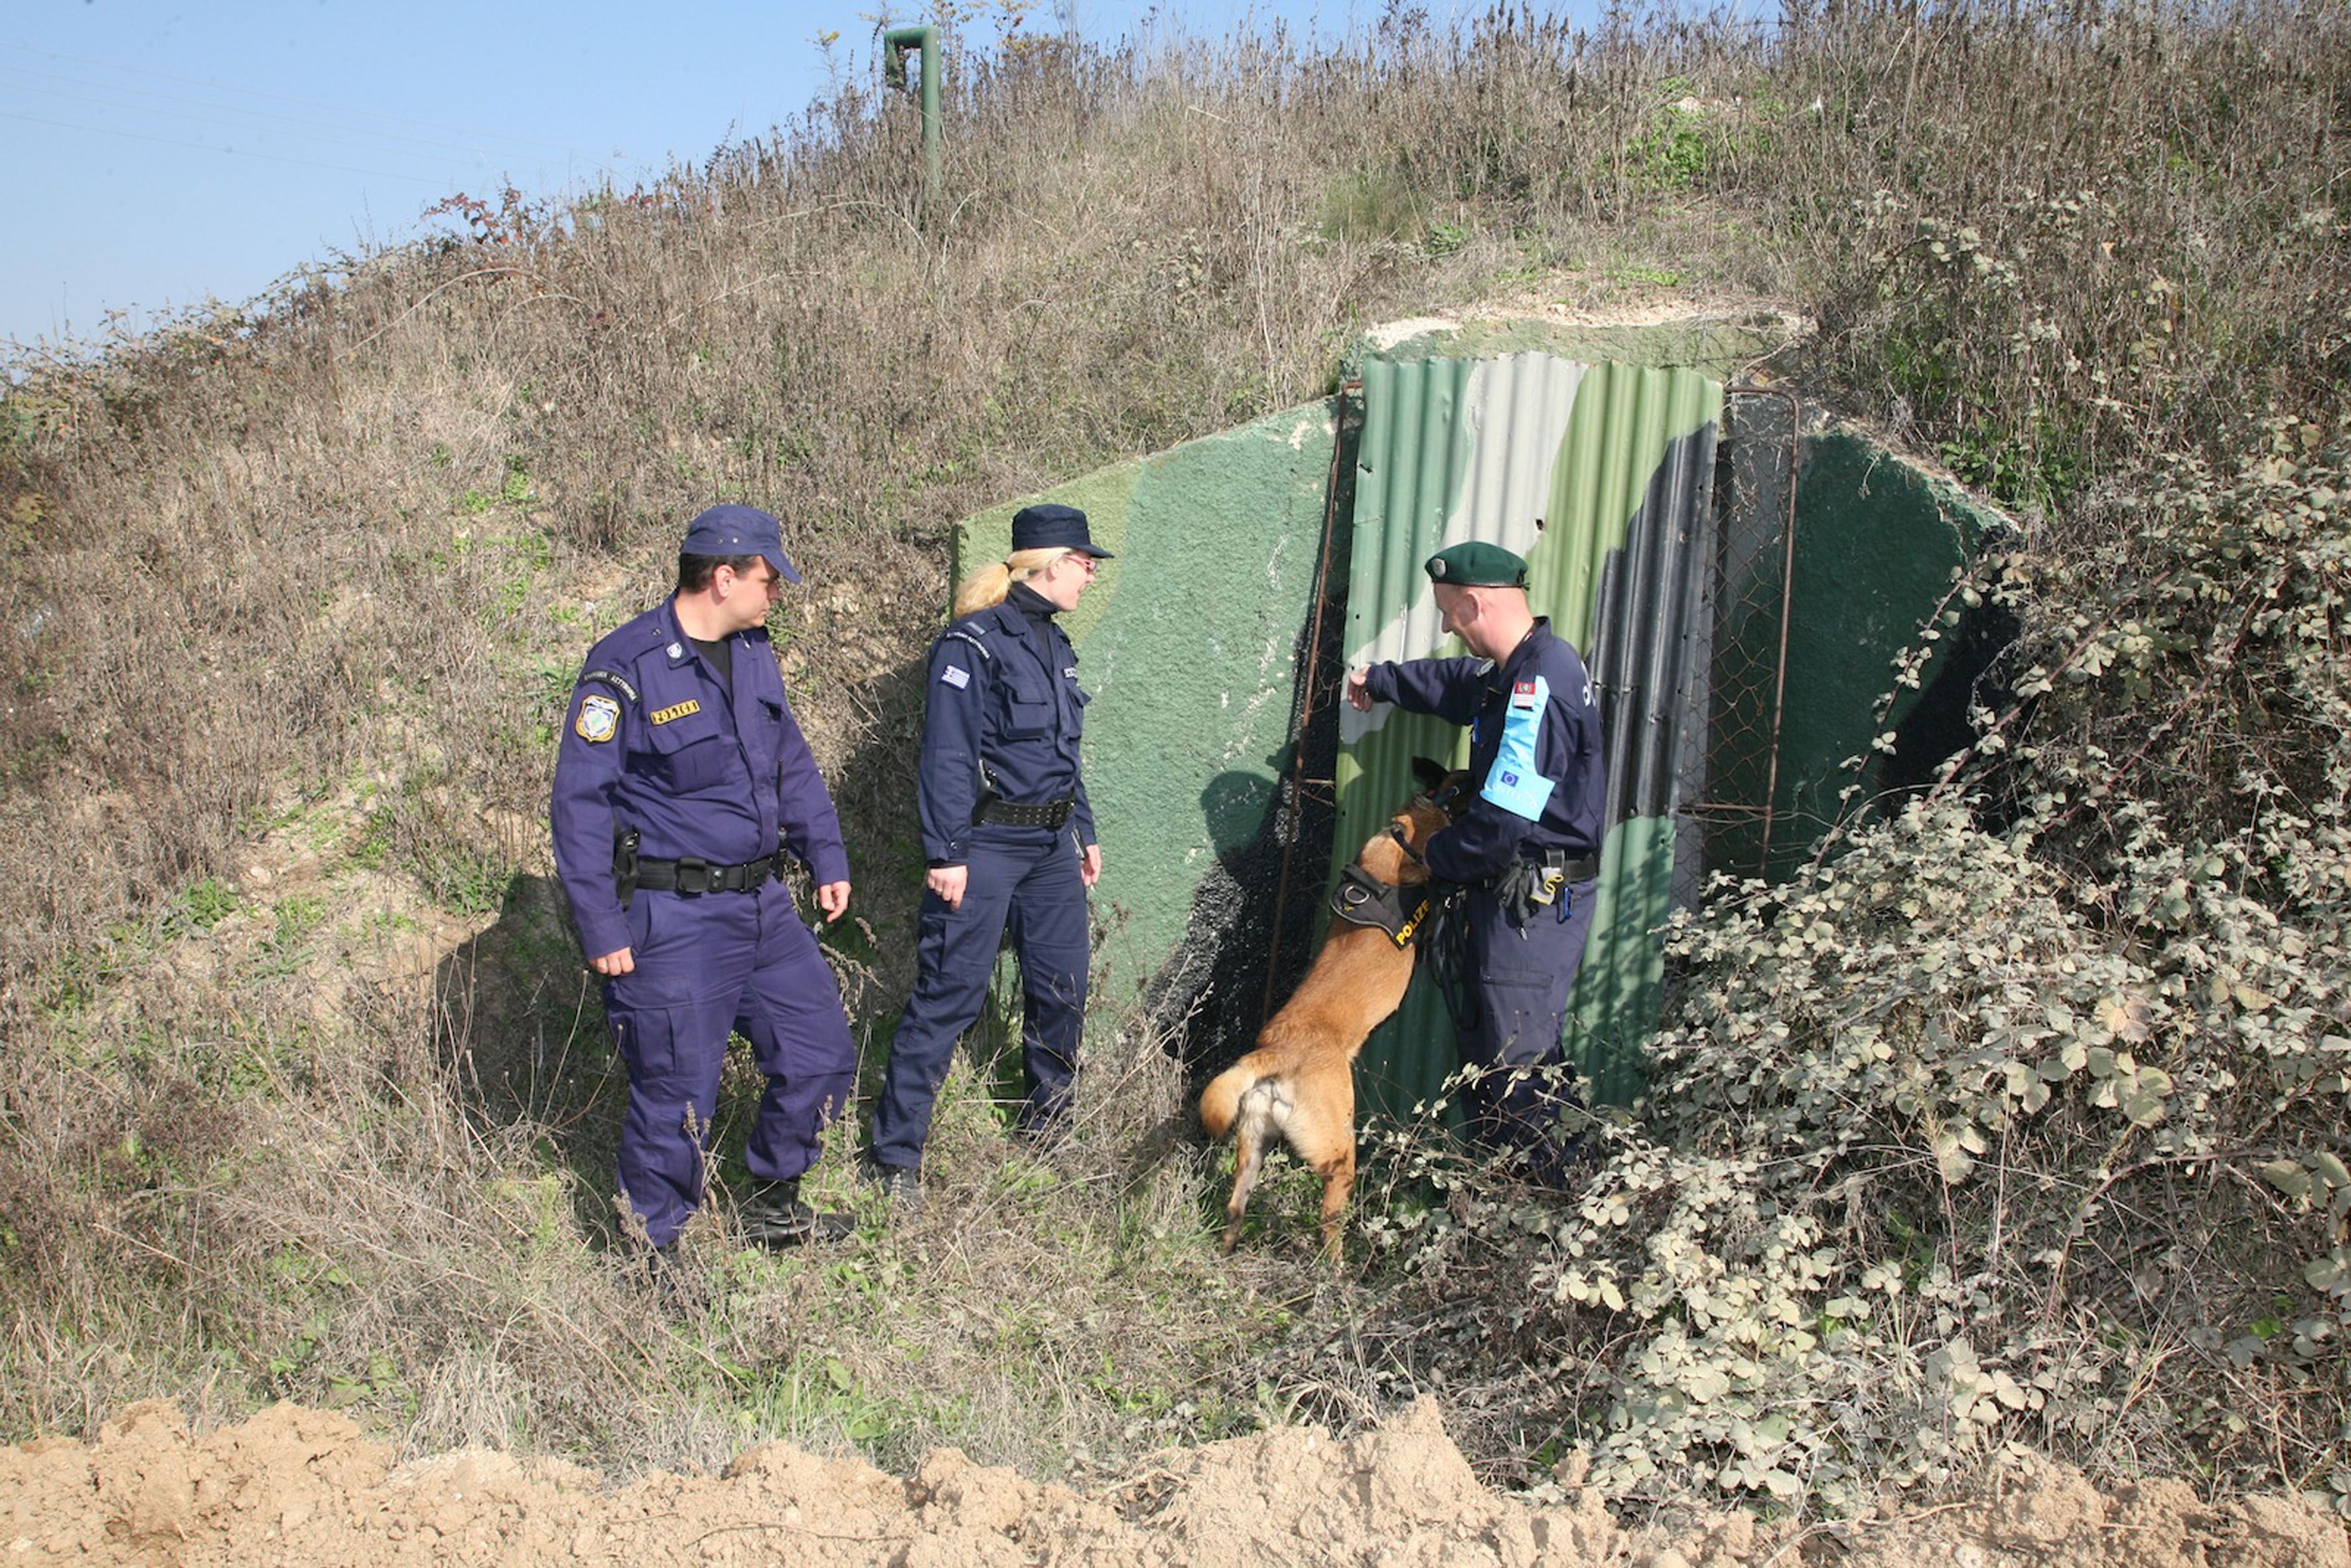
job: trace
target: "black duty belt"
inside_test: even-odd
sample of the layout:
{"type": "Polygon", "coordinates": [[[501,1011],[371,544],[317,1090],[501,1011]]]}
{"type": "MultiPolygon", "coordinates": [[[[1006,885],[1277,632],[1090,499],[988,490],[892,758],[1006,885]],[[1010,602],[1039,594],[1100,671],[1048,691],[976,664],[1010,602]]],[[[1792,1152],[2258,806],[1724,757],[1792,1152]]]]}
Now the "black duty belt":
{"type": "Polygon", "coordinates": [[[1058,829],[1067,821],[1073,808],[1073,796],[1037,804],[1024,804],[1008,801],[991,794],[984,794],[973,812],[973,822],[1021,827],[1058,829]]]}
{"type": "Polygon", "coordinates": [[[1572,884],[1592,881],[1601,869],[1595,856],[1569,861],[1561,849],[1541,851],[1539,858],[1519,858],[1489,883],[1506,915],[1523,926],[1537,908],[1557,907],[1562,920],[1573,906],[1572,884]]]}
{"type": "Polygon", "coordinates": [[[635,887],[692,894],[754,890],[778,874],[780,856],[771,854],[751,862],[736,864],[715,864],[695,857],[668,860],[639,858],[635,861],[635,887]]]}
{"type": "Polygon", "coordinates": [[[1596,856],[1570,860],[1561,849],[1527,850],[1521,858],[1491,881],[1494,885],[1532,874],[1543,879],[1556,878],[1555,883],[1590,881],[1598,875],[1601,862],[1596,856]]]}

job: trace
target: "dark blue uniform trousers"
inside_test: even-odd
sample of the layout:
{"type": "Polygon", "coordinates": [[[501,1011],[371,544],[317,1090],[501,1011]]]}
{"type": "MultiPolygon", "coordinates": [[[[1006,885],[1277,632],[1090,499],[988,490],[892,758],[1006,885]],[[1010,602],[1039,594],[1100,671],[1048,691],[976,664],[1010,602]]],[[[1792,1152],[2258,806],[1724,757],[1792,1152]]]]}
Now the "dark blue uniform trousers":
{"type": "Polygon", "coordinates": [[[990,825],[976,829],[968,848],[967,888],[960,906],[952,910],[935,894],[926,893],[920,915],[917,982],[893,1036],[868,1153],[876,1165],[917,1168],[956,1040],[980,1014],[998,950],[1008,928],[1019,960],[1024,999],[1023,1046],[1028,1094],[1019,1118],[1022,1129],[1042,1129],[1065,1112],[1073,1090],[1088,980],[1089,924],[1085,893],[1071,831],[990,825]]]}
{"type": "Polygon", "coordinates": [[[1466,900],[1467,929],[1464,967],[1468,1005],[1459,1040],[1461,1061],[1471,1071],[1462,1095],[1469,1136],[1482,1147],[1521,1154],[1536,1179],[1553,1182],[1562,1175],[1565,1155],[1559,1124],[1562,1110],[1574,1103],[1573,1070],[1565,1063],[1562,1041],[1564,1014],[1590,933],[1596,882],[1571,883],[1552,906],[1534,908],[1525,926],[1516,925],[1489,890],[1477,890],[1466,900]]]}
{"type": "Polygon", "coordinates": [[[854,1085],[855,1052],[833,976],[784,884],[772,881],[755,891],[693,895],[640,889],[627,909],[635,970],[606,982],[605,1005],[615,1041],[629,1070],[631,1094],[620,1137],[618,1181],[654,1246],[666,1245],[704,1198],[706,1152],[729,1031],[744,1034],[768,1084],[746,1147],[748,1172],[762,1181],[797,1178],[816,1161],[820,1134],[854,1085]]]}

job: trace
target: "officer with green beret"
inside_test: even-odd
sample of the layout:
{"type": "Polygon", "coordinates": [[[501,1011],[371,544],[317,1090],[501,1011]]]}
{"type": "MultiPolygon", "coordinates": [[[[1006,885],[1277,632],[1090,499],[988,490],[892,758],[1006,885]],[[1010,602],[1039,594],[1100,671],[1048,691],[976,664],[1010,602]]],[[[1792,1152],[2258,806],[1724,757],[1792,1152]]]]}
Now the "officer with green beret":
{"type": "Polygon", "coordinates": [[[1534,1179],[1557,1183],[1567,1158],[1560,1113],[1574,1100],[1562,1039],[1568,998],[1589,935],[1605,821],[1605,757],[1592,680],[1578,653],[1529,608],[1527,561],[1498,544],[1474,539],[1447,547],[1425,562],[1445,630],[1460,639],[1470,656],[1378,663],[1349,674],[1347,699],[1362,712],[1383,701],[1471,727],[1468,773],[1478,791],[1461,820],[1432,837],[1425,856],[1434,877],[1467,887],[1459,1048],[1465,1076],[1463,1101],[1469,1134],[1482,1147],[1520,1157],[1534,1179]]]}

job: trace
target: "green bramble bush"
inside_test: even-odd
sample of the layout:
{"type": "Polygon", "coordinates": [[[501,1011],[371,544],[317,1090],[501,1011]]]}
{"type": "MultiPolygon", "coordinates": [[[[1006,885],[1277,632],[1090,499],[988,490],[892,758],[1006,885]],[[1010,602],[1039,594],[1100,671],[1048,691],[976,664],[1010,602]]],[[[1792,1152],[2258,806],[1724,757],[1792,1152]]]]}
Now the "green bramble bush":
{"type": "Polygon", "coordinates": [[[2343,430],[2278,419],[2232,474],[2170,460],[2116,487],[2105,502],[2144,520],[2066,572],[2017,556],[1989,560],[1956,598],[2001,597],[2027,616],[2011,705],[1979,708],[1980,740],[1936,791],[1857,823],[1788,883],[1726,885],[1667,933],[1677,992],[1655,1046],[1655,1090],[1634,1124],[1595,1133],[1600,1157],[1569,1207],[1498,1190],[1479,1173],[1432,1169],[1453,1198],[1438,1223],[1384,1237],[1426,1292],[1414,1306],[1453,1329],[1421,1354],[1422,1375],[1482,1378],[1490,1396],[1593,1453],[1592,1481],[1618,1496],[1686,1497],[1690,1476],[1791,1511],[1848,1514],[1885,1488],[1948,1482],[2009,1443],[2066,1455],[2098,1471],[2170,1470],[2351,1496],[2343,1435],[2351,1417],[2351,1028],[2345,924],[2351,912],[2351,728],[2339,639],[2350,477],[2343,430]],[[1994,830],[1965,793],[1996,780],[2013,818],[1994,830]]]}

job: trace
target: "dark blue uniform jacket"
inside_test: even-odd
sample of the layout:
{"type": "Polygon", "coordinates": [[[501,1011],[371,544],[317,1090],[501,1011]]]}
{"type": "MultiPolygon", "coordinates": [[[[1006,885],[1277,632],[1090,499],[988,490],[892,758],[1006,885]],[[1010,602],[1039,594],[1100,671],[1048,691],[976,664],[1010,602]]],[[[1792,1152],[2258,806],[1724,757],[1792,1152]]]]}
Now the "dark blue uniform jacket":
{"type": "Polygon", "coordinates": [[[953,622],[935,641],[929,658],[926,713],[918,785],[925,858],[932,867],[967,862],[974,807],[988,779],[1002,799],[1020,805],[1073,798],[1071,816],[1082,846],[1098,841],[1080,770],[1080,743],[1086,696],[1077,683],[1075,652],[1066,633],[1047,616],[1023,613],[1021,603],[1044,601],[1024,585],[1015,584],[1006,601],[953,622]]]}
{"type": "Polygon", "coordinates": [[[587,956],[597,956],[632,945],[611,867],[617,831],[638,829],[641,856],[671,860],[697,856],[716,865],[749,862],[784,848],[807,865],[818,885],[849,880],[849,863],[837,815],[789,703],[765,628],[733,633],[731,691],[684,635],[669,601],[605,636],[590,650],[570,701],[556,768],[551,819],[557,866],[587,956]]]}
{"type": "Polygon", "coordinates": [[[1571,860],[1598,855],[1605,830],[1605,758],[1601,740],[1599,714],[1587,671],[1575,649],[1552,632],[1543,618],[1500,664],[1475,657],[1375,664],[1366,670],[1366,691],[1373,698],[1472,727],[1468,771],[1479,791],[1463,820],[1433,836],[1426,855],[1431,871],[1446,882],[1481,883],[1505,871],[1512,861],[1556,848],[1571,860]]]}

